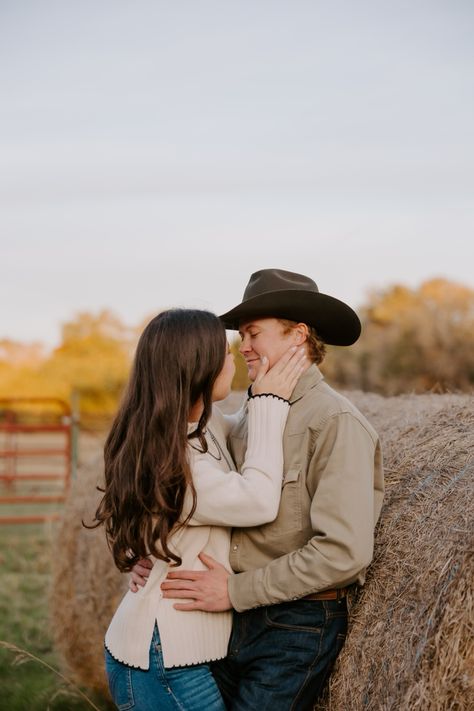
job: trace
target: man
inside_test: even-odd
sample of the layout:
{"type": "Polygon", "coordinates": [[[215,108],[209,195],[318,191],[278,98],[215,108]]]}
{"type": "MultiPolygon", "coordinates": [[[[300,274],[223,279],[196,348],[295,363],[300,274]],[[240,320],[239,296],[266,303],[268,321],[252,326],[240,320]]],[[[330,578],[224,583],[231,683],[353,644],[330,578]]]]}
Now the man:
{"type": "MultiPolygon", "coordinates": [[[[351,586],[364,583],[366,569],[372,559],[374,528],[379,515],[383,496],[383,479],[380,446],[377,434],[358,409],[327,385],[317,366],[324,356],[325,344],[350,345],[360,336],[360,320],[351,308],[339,300],[319,292],[314,281],[302,275],[270,268],[252,274],[240,305],[220,317],[228,328],[238,328],[243,341],[240,350],[246,360],[251,381],[255,378],[260,360],[266,355],[270,367],[292,345],[304,345],[312,364],[300,379],[290,399],[291,406],[284,435],[284,473],[281,502],[276,520],[263,526],[233,530],[230,560],[234,575],[207,556],[201,556],[209,571],[176,571],[161,585],[165,597],[184,598],[192,602],[176,604],[177,609],[216,611],[235,608],[233,630],[227,658],[216,663],[213,670],[227,705],[236,711],[264,710],[281,711],[311,709],[327,678],[344,641],[347,624],[346,596],[351,586]]],[[[230,435],[229,445],[238,468],[243,463],[246,441],[246,419],[244,414],[230,435]]]]}

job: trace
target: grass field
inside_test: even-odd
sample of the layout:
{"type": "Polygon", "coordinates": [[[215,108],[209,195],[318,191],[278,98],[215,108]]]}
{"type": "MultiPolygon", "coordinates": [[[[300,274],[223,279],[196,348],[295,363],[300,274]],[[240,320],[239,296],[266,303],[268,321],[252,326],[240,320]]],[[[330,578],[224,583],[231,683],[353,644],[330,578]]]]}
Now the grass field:
{"type": "MultiPolygon", "coordinates": [[[[0,639],[38,657],[44,662],[58,669],[59,661],[53,649],[48,607],[51,562],[50,547],[54,531],[54,524],[7,526],[0,527],[0,565],[1,575],[0,598],[0,639]]],[[[0,651],[0,707],[14,711],[80,711],[93,708],[76,690],[51,671],[38,662],[1,646],[0,651]]],[[[87,693],[90,699],[101,711],[109,708],[104,702],[92,697],[87,693]]]]}

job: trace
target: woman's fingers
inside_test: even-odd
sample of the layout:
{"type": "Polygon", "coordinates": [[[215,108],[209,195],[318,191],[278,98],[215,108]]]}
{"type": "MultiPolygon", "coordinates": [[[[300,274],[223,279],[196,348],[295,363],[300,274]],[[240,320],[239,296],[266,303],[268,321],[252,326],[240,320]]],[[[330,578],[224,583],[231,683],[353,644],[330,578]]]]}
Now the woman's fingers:
{"type": "Polygon", "coordinates": [[[267,357],[266,356],[262,356],[259,366],[257,370],[257,374],[254,382],[258,384],[262,379],[267,372],[268,372],[269,366],[269,362],[267,357]]]}
{"type": "Polygon", "coordinates": [[[283,355],[268,372],[269,376],[281,377],[286,378],[294,372],[298,372],[306,357],[306,352],[304,347],[299,348],[293,347],[283,354],[283,355]]]}
{"type": "Polygon", "coordinates": [[[266,393],[272,393],[286,399],[289,398],[301,374],[309,365],[304,346],[299,348],[293,347],[283,354],[283,355],[273,367],[264,374],[257,377],[252,388],[253,394],[266,393]]]}
{"type": "Polygon", "coordinates": [[[274,374],[280,374],[288,364],[293,361],[298,359],[298,346],[293,346],[287,350],[272,367],[270,371],[274,374]]]}
{"type": "MultiPolygon", "coordinates": [[[[290,356],[291,357],[285,359],[282,357],[278,362],[281,368],[280,372],[285,375],[293,372],[298,370],[306,357],[306,352],[304,347],[299,347],[301,348],[295,350],[290,356]]],[[[283,354],[286,356],[289,354],[283,354]]]]}
{"type": "Polygon", "coordinates": [[[302,352],[295,353],[295,354],[285,365],[279,376],[282,382],[286,384],[288,388],[288,398],[293,390],[299,378],[309,364],[305,351],[302,348],[302,352]]]}

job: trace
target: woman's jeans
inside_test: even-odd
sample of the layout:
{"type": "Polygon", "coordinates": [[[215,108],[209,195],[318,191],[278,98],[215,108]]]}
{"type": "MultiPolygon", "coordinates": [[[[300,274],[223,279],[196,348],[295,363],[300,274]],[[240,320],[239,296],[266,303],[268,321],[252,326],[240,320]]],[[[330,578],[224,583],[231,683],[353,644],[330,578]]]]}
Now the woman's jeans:
{"type": "Polygon", "coordinates": [[[164,668],[159,635],[156,625],[150,649],[150,665],[148,670],[135,669],[118,662],[105,649],[105,662],[111,695],[119,711],[130,710],[138,711],[225,711],[225,706],[208,665],[204,664],[182,667],[164,668]]]}
{"type": "Polygon", "coordinates": [[[300,600],[262,607],[240,613],[234,612],[233,628],[227,657],[212,664],[212,669],[227,706],[231,711],[311,711],[325,684],[345,640],[347,625],[347,610],[346,599],[325,601],[300,600]]]}

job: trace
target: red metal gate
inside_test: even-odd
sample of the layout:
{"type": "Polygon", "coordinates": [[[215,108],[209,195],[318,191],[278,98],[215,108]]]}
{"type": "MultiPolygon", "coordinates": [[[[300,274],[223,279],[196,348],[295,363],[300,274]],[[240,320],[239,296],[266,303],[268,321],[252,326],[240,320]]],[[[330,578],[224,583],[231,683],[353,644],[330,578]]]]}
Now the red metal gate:
{"type": "Polygon", "coordinates": [[[75,457],[75,446],[76,436],[74,419],[69,405],[62,400],[54,398],[0,398],[0,506],[6,513],[0,513],[0,524],[32,523],[59,518],[58,507],[65,499],[69,489],[75,457]]]}

